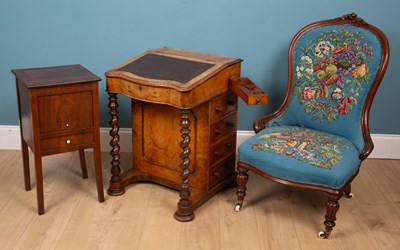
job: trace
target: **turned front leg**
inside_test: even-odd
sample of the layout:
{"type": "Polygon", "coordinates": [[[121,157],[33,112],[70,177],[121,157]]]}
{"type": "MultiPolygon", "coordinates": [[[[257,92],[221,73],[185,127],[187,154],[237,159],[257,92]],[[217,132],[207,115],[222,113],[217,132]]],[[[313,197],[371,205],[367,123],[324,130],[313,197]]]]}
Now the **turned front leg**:
{"type": "Polygon", "coordinates": [[[237,187],[236,188],[236,193],[238,202],[236,206],[235,207],[235,211],[240,211],[242,207],[244,199],[244,198],[246,195],[246,185],[248,181],[248,173],[247,175],[248,169],[244,168],[239,165],[241,163],[238,163],[236,178],[236,183],[237,187]]]}
{"type": "Polygon", "coordinates": [[[318,233],[318,236],[321,238],[328,238],[332,231],[334,226],[335,226],[336,215],[339,208],[339,205],[338,198],[330,198],[326,203],[326,212],[324,224],[325,226],[325,231],[322,231],[318,233]]]}
{"type": "Polygon", "coordinates": [[[117,94],[113,93],[108,93],[109,97],[109,104],[108,106],[110,110],[109,113],[111,117],[109,124],[111,128],[109,133],[111,137],[110,144],[111,148],[110,155],[112,156],[111,167],[111,171],[110,185],[107,194],[115,196],[123,194],[125,191],[125,189],[121,187],[120,182],[121,184],[121,179],[120,175],[121,171],[120,166],[120,148],[119,143],[120,139],[119,134],[119,120],[118,101],[117,94]]]}
{"type": "Polygon", "coordinates": [[[190,131],[190,110],[182,110],[181,113],[181,123],[180,121],[181,129],[180,129],[182,140],[180,144],[182,151],[180,157],[182,160],[180,166],[182,170],[181,175],[182,182],[181,184],[179,193],[180,199],[177,205],[177,210],[174,216],[178,221],[186,222],[184,221],[191,221],[194,217],[193,208],[189,200],[190,196],[190,182],[189,177],[191,172],[189,167],[191,162],[189,155],[190,155],[191,149],[189,145],[191,140],[189,135],[190,131]]]}

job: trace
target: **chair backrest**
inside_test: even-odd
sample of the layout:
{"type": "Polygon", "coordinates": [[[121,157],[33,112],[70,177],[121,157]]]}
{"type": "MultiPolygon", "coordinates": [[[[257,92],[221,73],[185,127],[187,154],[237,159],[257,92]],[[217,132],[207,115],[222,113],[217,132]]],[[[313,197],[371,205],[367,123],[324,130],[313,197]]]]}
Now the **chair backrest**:
{"type": "Polygon", "coordinates": [[[289,53],[289,73],[288,86],[285,99],[279,110],[281,115],[278,119],[280,124],[302,126],[338,135],[347,138],[356,146],[360,153],[360,158],[365,159],[372,150],[373,146],[369,131],[368,120],[369,112],[373,99],[387,67],[389,56],[389,47],[387,39],[382,31],[366,22],[353,13],[335,19],[316,22],[305,27],[297,33],[290,44],[289,53]]]}

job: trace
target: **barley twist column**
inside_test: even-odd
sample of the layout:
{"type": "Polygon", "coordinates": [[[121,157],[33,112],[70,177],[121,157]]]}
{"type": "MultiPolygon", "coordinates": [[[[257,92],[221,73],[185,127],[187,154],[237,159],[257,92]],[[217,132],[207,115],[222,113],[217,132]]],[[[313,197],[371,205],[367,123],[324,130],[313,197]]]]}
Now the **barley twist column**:
{"type": "Polygon", "coordinates": [[[111,173],[110,184],[107,194],[115,196],[123,194],[126,190],[120,186],[121,179],[120,175],[121,171],[120,166],[120,148],[119,144],[120,138],[118,133],[119,131],[119,118],[118,113],[119,115],[118,106],[119,106],[117,101],[118,99],[117,94],[113,93],[108,93],[109,97],[109,104],[108,106],[110,110],[109,113],[111,117],[109,124],[111,128],[109,133],[111,137],[110,144],[111,148],[110,155],[112,156],[111,167],[111,173]]]}
{"type": "Polygon", "coordinates": [[[179,221],[185,222],[186,221],[191,221],[194,217],[193,209],[189,199],[190,195],[190,182],[189,177],[191,172],[189,167],[191,162],[189,155],[190,155],[191,149],[189,145],[191,140],[189,135],[190,131],[190,110],[181,110],[181,123],[180,121],[181,128],[181,134],[182,140],[180,144],[182,151],[180,157],[182,160],[180,166],[182,170],[181,175],[182,182],[181,184],[179,193],[180,199],[177,205],[177,210],[175,214],[175,218],[179,221]]]}

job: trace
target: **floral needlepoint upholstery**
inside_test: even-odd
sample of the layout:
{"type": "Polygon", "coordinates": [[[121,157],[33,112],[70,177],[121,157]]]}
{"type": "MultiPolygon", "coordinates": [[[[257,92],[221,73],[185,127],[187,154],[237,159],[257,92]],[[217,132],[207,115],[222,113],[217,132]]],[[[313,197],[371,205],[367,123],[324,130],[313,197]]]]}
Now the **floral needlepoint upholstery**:
{"type": "Polygon", "coordinates": [[[256,135],[242,144],[239,149],[240,161],[257,167],[264,172],[268,173],[272,176],[278,177],[303,183],[338,188],[344,185],[349,178],[356,173],[360,162],[357,149],[349,140],[338,136],[310,129],[299,127],[282,126],[266,128],[256,135]]]}
{"type": "Polygon", "coordinates": [[[360,123],[363,104],[379,67],[382,53],[378,38],[368,30],[351,26],[330,25],[316,28],[309,31],[302,36],[295,45],[293,66],[294,70],[293,85],[293,95],[287,111],[278,120],[274,121],[285,125],[300,125],[328,132],[345,137],[355,144],[359,151],[363,150],[364,144],[360,123]]]}
{"type": "Polygon", "coordinates": [[[389,58],[389,47],[387,39],[383,32],[352,13],[335,19],[319,21],[305,26],[295,35],[289,47],[288,60],[288,78],[286,96],[277,111],[259,118],[253,124],[256,134],[239,146],[236,179],[237,186],[236,191],[238,202],[235,209],[240,212],[245,196],[249,170],[267,179],[289,186],[320,191],[327,196],[325,222],[325,229],[317,235],[322,238],[327,238],[335,225],[336,213],[339,208],[339,199],[344,195],[352,198],[351,183],[359,172],[362,161],[366,159],[373,149],[368,122],[370,109],[374,97],[386,70],[389,58]]]}

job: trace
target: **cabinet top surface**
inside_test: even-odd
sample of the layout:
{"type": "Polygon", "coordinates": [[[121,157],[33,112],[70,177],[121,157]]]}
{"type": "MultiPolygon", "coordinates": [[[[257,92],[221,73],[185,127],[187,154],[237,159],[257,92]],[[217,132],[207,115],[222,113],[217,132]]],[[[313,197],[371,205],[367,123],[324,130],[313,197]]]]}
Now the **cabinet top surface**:
{"type": "Polygon", "coordinates": [[[59,66],[49,67],[36,68],[24,69],[13,69],[12,72],[15,76],[19,82],[23,83],[27,88],[43,87],[47,86],[62,85],[88,82],[99,81],[102,79],[97,76],[82,66],[78,64],[74,65],[59,66]]]}
{"type": "Polygon", "coordinates": [[[179,90],[187,90],[211,77],[223,69],[233,64],[241,62],[241,59],[234,58],[185,50],[170,48],[160,48],[147,51],[116,67],[110,70],[105,73],[106,77],[119,77],[132,82],[154,86],[163,86],[174,87],[179,90]]]}

